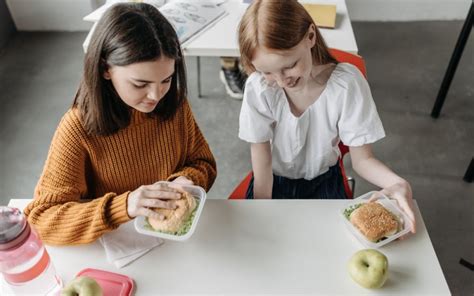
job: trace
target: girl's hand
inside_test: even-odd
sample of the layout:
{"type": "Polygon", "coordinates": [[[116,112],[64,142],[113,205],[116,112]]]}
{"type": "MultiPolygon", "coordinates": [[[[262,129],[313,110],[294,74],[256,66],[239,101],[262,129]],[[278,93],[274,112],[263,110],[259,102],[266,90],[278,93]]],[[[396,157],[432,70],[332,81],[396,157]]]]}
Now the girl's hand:
{"type": "Polygon", "coordinates": [[[174,201],[181,198],[181,193],[176,189],[162,183],[157,183],[152,185],[145,185],[141,186],[137,189],[129,194],[127,201],[127,212],[130,218],[134,218],[138,216],[144,216],[156,219],[164,219],[163,215],[159,214],[151,209],[154,208],[159,208],[172,209],[176,208],[174,201]]]}
{"type": "Polygon", "coordinates": [[[383,189],[380,192],[390,198],[396,200],[397,203],[408,216],[410,220],[409,222],[410,224],[411,232],[414,233],[416,232],[414,212],[413,213],[413,208],[412,191],[410,186],[408,182],[404,181],[402,182],[396,183],[393,185],[383,189]]]}
{"type": "Polygon", "coordinates": [[[180,176],[178,177],[171,182],[184,185],[194,185],[193,181],[189,180],[188,178],[183,176],[180,176]]]}

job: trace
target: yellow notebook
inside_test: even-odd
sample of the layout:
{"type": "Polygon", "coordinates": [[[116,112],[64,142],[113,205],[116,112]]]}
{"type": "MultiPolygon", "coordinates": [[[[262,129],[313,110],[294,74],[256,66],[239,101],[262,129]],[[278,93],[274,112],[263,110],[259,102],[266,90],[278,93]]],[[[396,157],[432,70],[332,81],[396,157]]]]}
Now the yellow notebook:
{"type": "Polygon", "coordinates": [[[328,4],[303,4],[303,5],[315,22],[318,27],[329,28],[334,28],[336,20],[336,5],[328,4]]]}

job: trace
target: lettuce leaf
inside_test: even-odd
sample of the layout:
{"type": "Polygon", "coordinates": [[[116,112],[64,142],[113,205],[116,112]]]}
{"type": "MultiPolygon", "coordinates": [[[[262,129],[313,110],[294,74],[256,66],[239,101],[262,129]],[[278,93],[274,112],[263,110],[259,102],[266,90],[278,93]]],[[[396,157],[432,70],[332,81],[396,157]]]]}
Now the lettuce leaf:
{"type": "Polygon", "coordinates": [[[363,203],[358,203],[360,204],[356,204],[352,205],[345,209],[343,213],[345,217],[349,220],[352,213],[354,211],[361,206],[362,206],[363,203]]]}

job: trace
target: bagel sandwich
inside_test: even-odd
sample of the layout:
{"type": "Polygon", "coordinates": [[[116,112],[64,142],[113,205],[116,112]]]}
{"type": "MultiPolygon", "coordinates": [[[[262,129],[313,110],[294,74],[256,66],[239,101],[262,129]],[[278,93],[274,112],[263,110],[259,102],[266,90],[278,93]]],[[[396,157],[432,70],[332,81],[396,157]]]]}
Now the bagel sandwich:
{"type": "Polygon", "coordinates": [[[148,221],[151,227],[156,231],[172,234],[177,234],[182,228],[186,223],[193,213],[197,206],[196,199],[189,193],[185,191],[180,191],[181,195],[181,199],[174,201],[177,207],[174,209],[168,209],[158,208],[154,209],[154,211],[164,216],[162,220],[148,217],[148,221]]]}
{"type": "Polygon", "coordinates": [[[399,221],[396,216],[379,203],[375,202],[362,203],[355,210],[350,213],[349,220],[370,242],[377,242],[397,233],[401,226],[399,221]]]}

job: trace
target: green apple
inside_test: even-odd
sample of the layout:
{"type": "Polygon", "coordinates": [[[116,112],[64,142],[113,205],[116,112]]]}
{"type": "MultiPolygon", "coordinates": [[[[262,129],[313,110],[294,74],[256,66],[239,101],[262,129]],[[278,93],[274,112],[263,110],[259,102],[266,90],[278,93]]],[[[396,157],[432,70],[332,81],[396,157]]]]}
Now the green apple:
{"type": "Polygon", "coordinates": [[[92,278],[85,276],[79,276],[69,283],[61,292],[61,296],[101,296],[103,295],[101,286],[97,282],[97,281],[92,278]]]}
{"type": "Polygon", "coordinates": [[[365,288],[374,289],[382,287],[388,276],[388,260],[386,256],[379,251],[372,249],[364,249],[355,253],[348,262],[348,272],[353,280],[365,288]]]}

